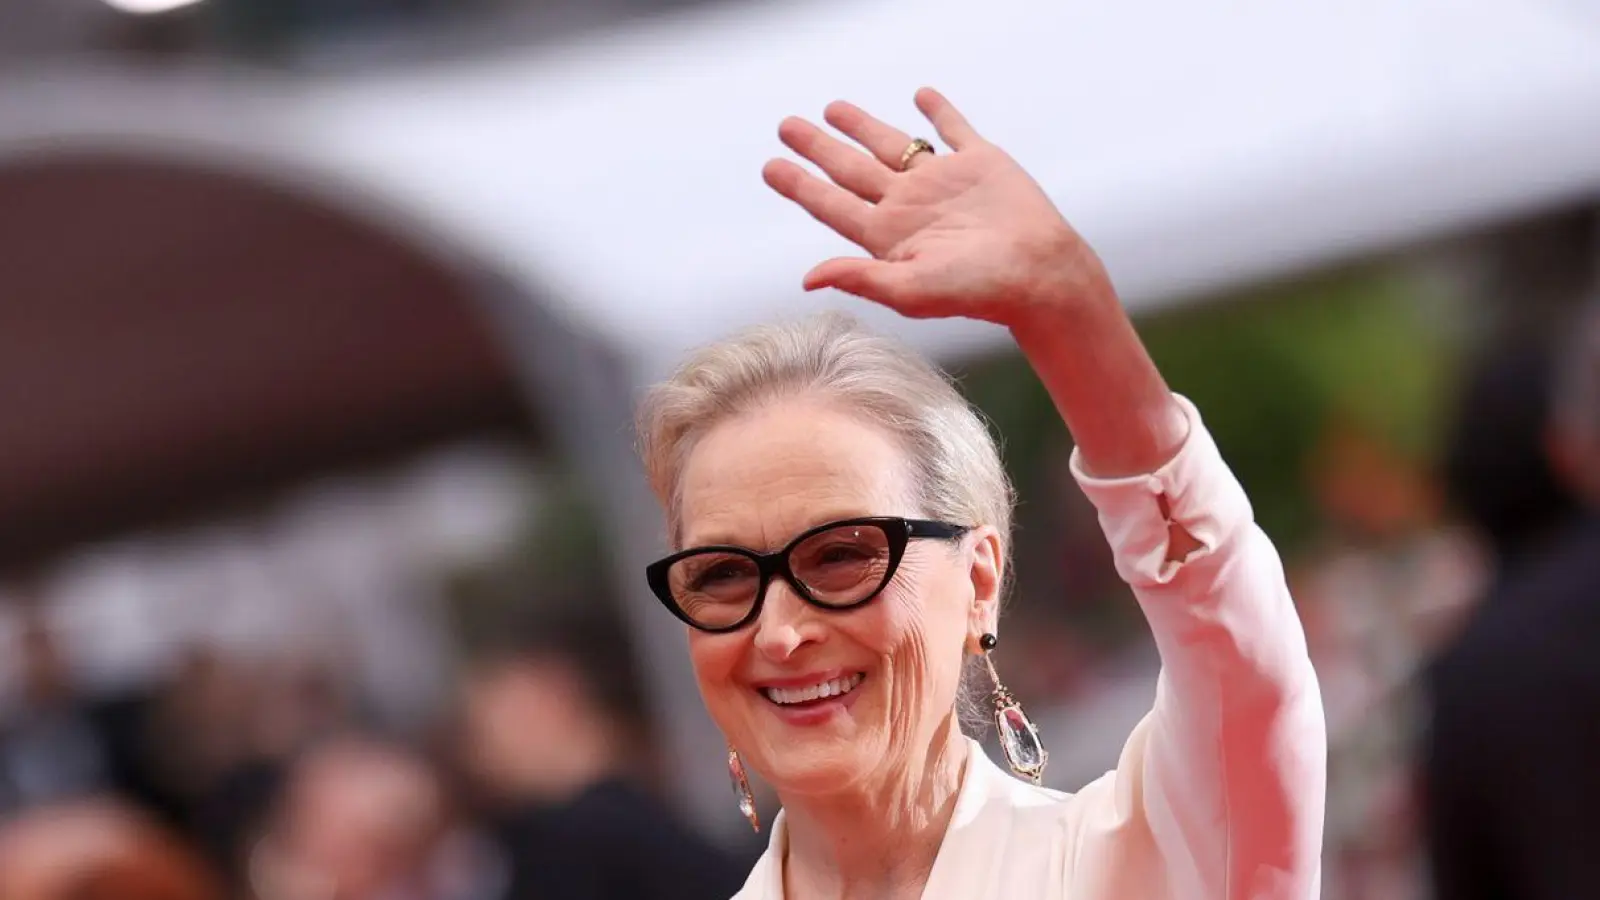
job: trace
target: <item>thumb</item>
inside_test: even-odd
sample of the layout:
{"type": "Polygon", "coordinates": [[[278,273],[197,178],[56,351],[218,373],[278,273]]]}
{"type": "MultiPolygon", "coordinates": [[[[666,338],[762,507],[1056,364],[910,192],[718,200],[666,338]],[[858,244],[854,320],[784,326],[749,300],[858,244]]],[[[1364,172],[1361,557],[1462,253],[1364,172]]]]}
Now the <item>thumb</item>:
{"type": "Polygon", "coordinates": [[[901,306],[909,300],[909,279],[902,265],[868,258],[836,258],[821,263],[806,274],[803,283],[804,290],[811,291],[831,287],[884,305],[902,312],[901,306]]]}

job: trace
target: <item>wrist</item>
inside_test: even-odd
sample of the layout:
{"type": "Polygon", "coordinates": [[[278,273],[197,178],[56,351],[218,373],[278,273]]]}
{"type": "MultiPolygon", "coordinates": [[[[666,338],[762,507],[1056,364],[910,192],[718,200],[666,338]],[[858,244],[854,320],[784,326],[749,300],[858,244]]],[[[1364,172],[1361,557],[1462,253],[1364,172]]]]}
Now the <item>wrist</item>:
{"type": "Polygon", "coordinates": [[[1075,250],[1057,251],[1055,265],[1041,267],[1045,273],[1024,288],[1011,321],[1007,323],[1015,338],[1021,343],[1081,333],[1084,328],[1115,328],[1126,316],[1108,272],[1095,254],[1080,244],[1075,250]]]}
{"type": "Polygon", "coordinates": [[[1080,352],[1132,327],[1108,276],[1087,277],[1081,274],[1037,286],[1019,306],[1007,327],[1021,350],[1030,357],[1037,353],[1080,352]]]}

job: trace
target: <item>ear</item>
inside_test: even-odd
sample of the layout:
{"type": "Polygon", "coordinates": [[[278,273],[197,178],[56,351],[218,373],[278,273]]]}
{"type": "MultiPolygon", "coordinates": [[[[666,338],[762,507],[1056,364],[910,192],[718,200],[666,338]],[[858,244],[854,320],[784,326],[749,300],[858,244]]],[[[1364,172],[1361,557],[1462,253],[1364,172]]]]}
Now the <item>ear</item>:
{"type": "Polygon", "coordinates": [[[981,652],[978,643],[980,635],[996,632],[1004,577],[1004,554],[999,533],[992,526],[984,526],[974,532],[969,572],[973,592],[968,614],[968,652],[981,652]]]}

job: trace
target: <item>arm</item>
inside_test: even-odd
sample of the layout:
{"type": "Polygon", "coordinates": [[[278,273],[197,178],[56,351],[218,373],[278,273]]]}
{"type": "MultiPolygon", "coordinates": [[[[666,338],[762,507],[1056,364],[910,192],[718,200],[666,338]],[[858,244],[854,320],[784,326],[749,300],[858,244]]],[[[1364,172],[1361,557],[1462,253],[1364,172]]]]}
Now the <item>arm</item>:
{"type": "MultiPolygon", "coordinates": [[[[1188,434],[1189,424],[1139,338],[1097,258],[1084,250],[1085,259],[1062,285],[1048,289],[1061,295],[1041,297],[1028,305],[1030,312],[1011,328],[1014,339],[1045,386],[1076,443],[1085,470],[1103,478],[1151,473],[1176,455],[1188,434]]],[[[1073,255],[1076,248],[1068,244],[1056,252],[1073,255]]]]}
{"type": "MultiPolygon", "coordinates": [[[[1137,810],[1142,836],[1154,845],[1172,897],[1245,898],[1313,898],[1318,892],[1325,783],[1326,737],[1318,687],[1276,550],[1252,519],[1250,505],[1192,406],[1170,394],[1102,273],[1074,301],[1050,300],[1012,330],[1077,441],[1072,470],[1099,513],[1122,577],[1130,584],[1152,628],[1164,664],[1154,710],[1129,746],[1116,780],[1136,782],[1137,810]]],[[[1114,833],[1090,831],[1090,841],[1114,833]]]]}
{"type": "Polygon", "coordinates": [[[1075,474],[1098,511],[1122,577],[1129,583],[1152,629],[1163,663],[1154,709],[1129,741],[1115,775],[1083,798],[1111,809],[1116,826],[1081,830],[1079,859],[1116,859],[1143,846],[1163,871],[1164,896],[1172,898],[1307,900],[1318,896],[1326,772],[1326,735],[1319,690],[1276,552],[1253,520],[1247,498],[1224,464],[1197,414],[1185,404],[1191,431],[1176,457],[1150,474],[1114,479],[1095,479],[1084,471],[1082,454],[1075,454],[1075,474]],[[1180,561],[1171,558],[1172,534],[1189,535],[1197,547],[1180,561]]]}
{"type": "Polygon", "coordinates": [[[826,122],[856,142],[857,150],[802,119],[785,120],[779,138],[829,177],[827,182],[787,160],[772,160],[763,171],[767,184],[871,255],[822,261],[803,278],[806,289],[838,288],[915,318],[966,317],[1007,326],[1046,385],[1078,445],[1075,470],[1099,510],[1122,572],[1150,620],[1164,663],[1155,710],[1130,741],[1108,813],[1091,824],[1149,845],[1112,845],[1096,857],[1110,889],[1082,886],[1083,896],[1308,899],[1317,895],[1326,751],[1320,697],[1274,547],[1253,523],[1249,504],[1196,417],[1168,391],[1121,307],[1098,259],[1033,179],[1005,152],[982,137],[942,95],[925,88],[914,99],[953,154],[912,153],[911,136],[846,103],[832,103],[825,112],[826,122]],[[1157,866],[1165,892],[1115,888],[1157,866]]]}

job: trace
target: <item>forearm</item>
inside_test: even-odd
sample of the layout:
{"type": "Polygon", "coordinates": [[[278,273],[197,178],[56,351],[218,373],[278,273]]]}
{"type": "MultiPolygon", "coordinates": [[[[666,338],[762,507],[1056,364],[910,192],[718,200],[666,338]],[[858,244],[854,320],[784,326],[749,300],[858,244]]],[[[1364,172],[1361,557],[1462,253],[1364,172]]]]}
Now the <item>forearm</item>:
{"type": "Polygon", "coordinates": [[[1041,298],[1029,305],[1035,312],[1011,329],[1018,346],[1042,381],[1078,447],[1085,470],[1096,477],[1119,477],[1153,472],[1177,453],[1187,434],[1187,421],[1120,304],[1109,278],[1097,267],[1090,282],[1059,289],[1078,296],[1041,298]]]}

